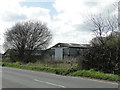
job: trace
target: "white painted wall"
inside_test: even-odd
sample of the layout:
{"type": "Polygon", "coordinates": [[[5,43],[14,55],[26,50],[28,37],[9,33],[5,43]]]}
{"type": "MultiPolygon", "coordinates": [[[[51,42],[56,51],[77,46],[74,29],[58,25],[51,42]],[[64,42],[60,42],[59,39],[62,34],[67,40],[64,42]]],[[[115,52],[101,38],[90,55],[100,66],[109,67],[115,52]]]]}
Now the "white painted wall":
{"type": "Polygon", "coordinates": [[[63,48],[55,48],[55,60],[62,60],[63,58],[63,48]]]}

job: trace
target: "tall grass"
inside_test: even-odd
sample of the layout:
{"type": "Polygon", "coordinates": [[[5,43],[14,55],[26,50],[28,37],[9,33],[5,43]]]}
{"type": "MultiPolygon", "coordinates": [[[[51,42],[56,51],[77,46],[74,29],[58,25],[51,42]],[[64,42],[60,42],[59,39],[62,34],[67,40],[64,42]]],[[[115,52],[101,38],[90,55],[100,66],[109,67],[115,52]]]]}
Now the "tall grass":
{"type": "Polygon", "coordinates": [[[41,60],[43,61],[38,61],[34,63],[29,63],[26,65],[37,66],[42,66],[56,68],[69,68],[67,69],[72,68],[76,68],[78,64],[76,60],[56,60],[58,61],[54,60],[43,60],[45,61],[41,60]]]}

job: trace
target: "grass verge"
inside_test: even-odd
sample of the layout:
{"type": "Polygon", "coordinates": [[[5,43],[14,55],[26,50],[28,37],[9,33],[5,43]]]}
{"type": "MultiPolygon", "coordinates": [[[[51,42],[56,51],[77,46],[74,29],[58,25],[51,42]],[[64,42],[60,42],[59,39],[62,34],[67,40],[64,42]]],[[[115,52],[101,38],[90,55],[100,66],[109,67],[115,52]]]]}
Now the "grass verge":
{"type": "Polygon", "coordinates": [[[17,68],[24,69],[37,71],[41,71],[50,72],[58,74],[63,75],[68,71],[69,71],[69,69],[61,68],[56,68],[46,67],[36,66],[22,65],[22,64],[18,62],[14,63],[8,63],[4,62],[3,64],[2,62],[2,66],[12,67],[17,68]]]}
{"type": "Polygon", "coordinates": [[[23,65],[19,62],[13,63],[9,63],[3,62],[1,63],[0,64],[0,65],[8,67],[12,67],[17,68],[31,70],[38,71],[42,71],[54,73],[62,75],[66,75],[77,76],[87,77],[99,79],[113,81],[120,82],[120,76],[111,74],[107,74],[100,72],[95,71],[91,69],[92,70],[83,70],[77,71],[73,69],[59,68],[44,67],[39,66],[35,66],[23,65]]]}
{"type": "Polygon", "coordinates": [[[79,70],[81,71],[77,71],[70,74],[73,76],[80,76],[93,78],[100,79],[113,81],[117,81],[120,82],[120,76],[111,74],[106,74],[101,72],[97,72],[93,70],[79,70]]]}
{"type": "Polygon", "coordinates": [[[2,66],[2,62],[0,62],[0,66],[2,66]]]}

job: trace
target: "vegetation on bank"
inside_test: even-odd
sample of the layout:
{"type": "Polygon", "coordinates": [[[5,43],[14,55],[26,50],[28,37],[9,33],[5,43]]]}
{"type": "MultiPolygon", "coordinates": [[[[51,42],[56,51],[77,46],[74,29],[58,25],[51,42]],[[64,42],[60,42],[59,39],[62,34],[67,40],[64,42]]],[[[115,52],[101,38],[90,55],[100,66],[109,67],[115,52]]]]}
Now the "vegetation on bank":
{"type": "Polygon", "coordinates": [[[75,60],[38,60],[37,62],[33,63],[29,62],[28,64],[27,62],[27,65],[34,66],[41,66],[46,67],[59,68],[69,68],[67,69],[72,68],[77,68],[78,66],[78,61],[74,59],[75,60]]]}
{"type": "Polygon", "coordinates": [[[24,65],[21,63],[20,62],[12,63],[2,62],[4,63],[0,63],[0,65],[8,67],[12,67],[17,68],[30,70],[41,71],[49,72],[58,74],[63,75],[79,76],[86,77],[87,77],[99,79],[107,80],[120,82],[120,76],[111,74],[107,74],[100,72],[94,71],[93,69],[89,70],[81,70],[77,71],[77,70],[72,68],[68,69],[64,68],[55,68],[40,66],[36,66],[24,65]]]}
{"type": "Polygon", "coordinates": [[[106,80],[115,81],[120,81],[120,76],[111,74],[106,74],[101,72],[97,72],[91,69],[92,70],[83,70],[77,71],[72,73],[71,75],[76,76],[81,76],[93,78],[106,80]]]}
{"type": "Polygon", "coordinates": [[[2,62],[0,62],[0,67],[2,64],[2,62]]]}
{"type": "Polygon", "coordinates": [[[69,69],[61,68],[53,68],[49,67],[35,66],[23,65],[19,62],[13,63],[8,63],[4,62],[3,61],[2,66],[12,67],[17,68],[30,70],[41,71],[50,72],[63,75],[68,71],[69,71],[69,69]]]}

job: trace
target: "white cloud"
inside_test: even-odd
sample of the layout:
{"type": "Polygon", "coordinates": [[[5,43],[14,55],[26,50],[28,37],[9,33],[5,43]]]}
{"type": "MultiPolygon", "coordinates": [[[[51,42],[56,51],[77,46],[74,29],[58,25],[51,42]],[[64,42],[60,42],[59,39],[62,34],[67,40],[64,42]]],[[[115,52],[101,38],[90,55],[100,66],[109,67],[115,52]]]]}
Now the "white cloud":
{"type": "MultiPolygon", "coordinates": [[[[84,22],[86,21],[87,16],[89,16],[91,14],[99,14],[100,12],[105,13],[107,10],[113,8],[111,7],[112,5],[115,1],[116,0],[97,0],[99,1],[93,0],[91,3],[91,0],[56,0],[54,4],[54,8],[56,9],[57,13],[57,14],[58,15],[54,16],[54,20],[53,25],[55,26],[54,30],[55,32],[56,38],[54,38],[54,42],[67,42],[71,43],[69,42],[80,43],[88,43],[90,39],[91,41],[92,35],[88,29],[87,31],[87,29],[84,22]],[[85,27],[83,27],[84,25],[85,27]],[[86,28],[86,31],[85,29],[86,28]]],[[[117,0],[116,1],[117,3],[117,0]]]]}
{"type": "MultiPolygon", "coordinates": [[[[11,1],[7,0],[4,0],[0,1],[0,39],[1,37],[0,42],[0,46],[3,44],[4,41],[3,34],[6,30],[6,29],[11,27],[17,22],[25,20],[30,20],[34,19],[43,21],[44,22],[50,22],[50,17],[51,19],[49,12],[50,12],[49,9],[42,8],[38,7],[31,7],[21,6],[19,2],[23,1],[21,0],[13,0],[11,1]]],[[[0,47],[0,52],[2,48],[0,47]]]]}
{"type": "MultiPolygon", "coordinates": [[[[54,2],[53,8],[54,7],[57,13],[54,16],[54,13],[52,17],[50,14],[50,9],[43,8],[37,7],[31,7],[21,6],[19,2],[23,2],[21,1],[27,2],[25,1],[29,2],[28,0],[13,0],[11,1],[7,0],[3,0],[1,1],[0,2],[0,28],[1,28],[0,32],[0,36],[2,39],[0,40],[0,44],[4,43],[3,42],[3,34],[5,31],[5,29],[11,27],[15,23],[19,21],[31,19],[34,19],[41,20],[48,23],[48,25],[52,32],[54,36],[53,37],[53,43],[51,44],[54,44],[58,42],[78,43],[88,43],[91,38],[92,35],[91,34],[88,30],[83,27],[84,25],[85,27],[84,21],[85,21],[88,14],[94,13],[96,14],[100,12],[105,12],[105,9],[109,9],[111,4],[115,1],[117,2],[119,0],[92,0],[92,3],[91,0],[47,0],[54,2]]],[[[37,0],[33,1],[31,0],[30,1],[34,2],[37,0]]],[[[48,2],[46,0],[44,1],[48,2]]]]}

